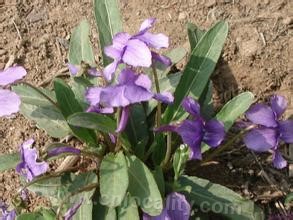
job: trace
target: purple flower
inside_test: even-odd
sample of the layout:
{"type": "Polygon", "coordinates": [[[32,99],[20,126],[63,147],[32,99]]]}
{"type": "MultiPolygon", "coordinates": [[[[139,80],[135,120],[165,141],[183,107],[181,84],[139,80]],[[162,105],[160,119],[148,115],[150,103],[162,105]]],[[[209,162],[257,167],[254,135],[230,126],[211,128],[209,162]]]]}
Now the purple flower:
{"type": "MultiPolygon", "coordinates": [[[[80,70],[80,67],[76,65],[68,63],[67,66],[72,76],[76,76],[80,70]]],[[[97,70],[95,67],[92,67],[87,70],[88,75],[95,77],[99,77],[103,75],[98,71],[97,70]]]]}
{"type": "Polygon", "coordinates": [[[32,181],[35,177],[40,175],[46,173],[49,167],[47,163],[45,162],[37,162],[38,157],[36,148],[31,148],[32,144],[33,146],[34,140],[30,139],[26,141],[21,145],[20,153],[21,151],[21,162],[17,165],[16,170],[17,172],[25,177],[27,181],[32,181]]]}
{"type": "Polygon", "coordinates": [[[64,219],[65,220],[71,220],[72,218],[76,213],[82,204],[83,200],[82,198],[78,203],[75,204],[69,209],[68,210],[63,217],[64,219]]]}
{"type": "Polygon", "coordinates": [[[58,156],[58,155],[66,153],[76,154],[80,154],[82,152],[78,149],[74,148],[74,147],[65,146],[63,147],[56,147],[49,150],[48,149],[48,153],[47,156],[50,157],[58,156]]]}
{"type": "Polygon", "coordinates": [[[216,147],[220,145],[223,140],[225,136],[225,132],[223,123],[215,119],[206,122],[200,115],[200,106],[198,102],[190,98],[185,98],[182,103],[183,107],[192,117],[191,119],[187,119],[178,125],[165,125],[155,130],[160,131],[172,131],[178,133],[181,137],[184,143],[188,145],[191,149],[191,153],[190,158],[193,159],[202,159],[201,148],[201,143],[204,142],[212,147],[216,147]]]}
{"type": "Polygon", "coordinates": [[[27,73],[25,69],[23,67],[19,66],[14,66],[16,67],[10,67],[3,71],[0,71],[0,117],[4,116],[8,116],[19,111],[19,106],[20,108],[21,101],[18,95],[8,89],[3,88],[6,87],[18,80],[22,79],[27,73]]]}
{"type": "Polygon", "coordinates": [[[246,113],[246,117],[253,123],[259,127],[253,129],[244,136],[244,142],[248,148],[257,152],[263,152],[271,150],[273,151],[273,164],[275,168],[281,169],[287,166],[287,162],[282,156],[278,148],[279,142],[283,141],[286,143],[293,143],[293,120],[285,120],[283,121],[279,119],[285,111],[288,105],[287,100],[282,96],[278,96],[276,95],[271,97],[270,106],[262,104],[256,104],[250,107],[250,108],[246,113]]]}
{"type": "Polygon", "coordinates": [[[106,79],[109,81],[112,79],[113,75],[117,68],[120,63],[124,63],[130,65],[134,67],[150,67],[152,63],[152,59],[156,60],[168,66],[171,65],[170,59],[164,56],[150,50],[149,47],[157,49],[163,48],[167,48],[169,45],[169,41],[168,37],[163,34],[153,34],[148,32],[152,27],[156,20],[157,19],[152,18],[148,18],[142,23],[138,33],[132,36],[125,32],[121,32],[116,34],[113,38],[113,44],[104,48],[104,53],[115,60],[112,63],[105,67],[103,73],[106,79]]]}
{"type": "MultiPolygon", "coordinates": [[[[121,131],[125,128],[129,114],[129,110],[128,106],[132,104],[150,100],[152,97],[158,100],[169,104],[173,102],[173,96],[169,93],[154,94],[151,90],[151,81],[147,75],[141,74],[136,74],[130,69],[124,69],[119,76],[117,85],[110,86],[102,88],[103,87],[93,87],[88,89],[86,95],[86,100],[90,103],[90,107],[87,111],[94,111],[100,113],[104,113],[103,111],[106,109],[112,109],[116,107],[122,107],[122,113],[119,128],[118,126],[117,132],[121,131]]],[[[112,111],[109,112],[112,113],[112,111]]]]}
{"type": "Polygon", "coordinates": [[[2,217],[1,215],[0,220],[15,220],[16,218],[16,211],[14,210],[8,211],[7,208],[8,208],[7,205],[0,201],[0,208],[2,213],[2,217]]]}
{"type": "Polygon", "coordinates": [[[150,216],[144,212],[143,216],[143,220],[188,220],[190,216],[190,209],[191,209],[190,205],[186,199],[185,196],[179,193],[174,192],[174,193],[169,194],[166,200],[165,208],[163,209],[162,213],[158,216],[150,216]]]}

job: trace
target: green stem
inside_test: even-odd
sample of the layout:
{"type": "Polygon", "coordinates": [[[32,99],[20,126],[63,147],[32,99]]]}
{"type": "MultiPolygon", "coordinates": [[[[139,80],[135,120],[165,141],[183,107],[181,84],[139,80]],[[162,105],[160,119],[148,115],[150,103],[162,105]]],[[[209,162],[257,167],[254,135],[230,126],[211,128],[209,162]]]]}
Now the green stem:
{"type": "MultiPolygon", "coordinates": [[[[161,123],[161,115],[162,113],[161,104],[158,100],[157,110],[156,117],[156,127],[159,127],[161,123]]],[[[156,92],[159,93],[160,93],[160,90],[158,77],[156,69],[154,65],[152,67],[154,77],[156,92]]]]}
{"type": "Polygon", "coordinates": [[[171,144],[172,140],[171,132],[167,132],[167,147],[165,156],[164,160],[162,164],[162,167],[165,168],[168,166],[171,155],[172,148],[171,144]]]}
{"type": "MultiPolygon", "coordinates": [[[[114,151],[117,152],[119,151],[121,147],[120,138],[120,131],[117,135],[116,145],[114,151]]],[[[120,106],[117,110],[117,120],[116,125],[117,129],[119,126],[119,122],[120,124],[122,110],[120,106]]]]}
{"type": "Polygon", "coordinates": [[[23,84],[28,86],[36,91],[44,97],[51,103],[59,109],[59,107],[55,101],[53,100],[47,95],[38,88],[31,84],[27,82],[20,82],[23,84]]]}

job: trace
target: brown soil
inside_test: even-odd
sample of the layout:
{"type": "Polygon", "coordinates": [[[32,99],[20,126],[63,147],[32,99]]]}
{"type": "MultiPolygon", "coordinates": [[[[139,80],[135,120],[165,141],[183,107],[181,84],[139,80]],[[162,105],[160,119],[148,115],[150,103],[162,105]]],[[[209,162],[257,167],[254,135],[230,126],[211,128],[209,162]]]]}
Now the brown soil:
{"type": "MultiPolygon", "coordinates": [[[[155,28],[155,32],[163,32],[170,36],[172,48],[179,46],[183,46],[189,49],[186,27],[187,21],[192,22],[202,28],[207,29],[218,20],[224,19],[229,23],[230,31],[223,55],[213,78],[215,89],[215,100],[221,104],[242,91],[251,90],[259,99],[266,100],[273,93],[283,94],[289,99],[290,104],[287,116],[293,115],[293,76],[292,72],[293,42],[292,32],[293,22],[293,3],[288,0],[196,0],[178,0],[174,1],[164,0],[121,0],[120,3],[126,32],[135,32],[144,19],[150,17],[157,17],[158,21],[155,28]]],[[[91,22],[92,30],[92,41],[97,42],[97,35],[94,23],[91,0],[77,1],[62,0],[49,1],[27,0],[18,1],[14,0],[0,0],[0,31],[1,35],[0,48],[0,69],[4,68],[5,64],[10,61],[24,65],[28,72],[26,80],[37,85],[52,76],[65,67],[70,32],[82,18],[86,18],[91,22]]],[[[243,150],[242,154],[237,153],[221,158],[224,163],[220,166],[214,165],[207,166],[198,174],[219,183],[225,184],[231,188],[244,193],[248,197],[256,198],[265,192],[267,196],[265,202],[282,196],[274,197],[272,188],[266,180],[262,180],[261,175],[256,175],[260,170],[249,152],[243,150]],[[249,183],[251,175],[255,176],[253,184],[249,183]],[[256,189],[257,184],[261,190],[256,189]],[[246,161],[250,161],[246,167],[246,161]],[[239,160],[244,162],[239,164],[239,160]]],[[[42,146],[46,143],[54,141],[42,131],[38,130],[34,123],[28,121],[18,114],[16,118],[0,119],[0,154],[18,151],[18,147],[21,142],[29,137],[34,137],[38,146],[42,146]]],[[[0,175],[0,199],[10,202],[11,195],[19,186],[19,179],[13,170],[0,175]]],[[[290,183],[286,171],[272,174],[280,184],[280,177],[286,186],[285,192],[290,189],[290,183]]],[[[181,62],[177,67],[182,68],[185,62],[181,62]]],[[[100,54],[96,46],[95,53],[100,54]]]]}

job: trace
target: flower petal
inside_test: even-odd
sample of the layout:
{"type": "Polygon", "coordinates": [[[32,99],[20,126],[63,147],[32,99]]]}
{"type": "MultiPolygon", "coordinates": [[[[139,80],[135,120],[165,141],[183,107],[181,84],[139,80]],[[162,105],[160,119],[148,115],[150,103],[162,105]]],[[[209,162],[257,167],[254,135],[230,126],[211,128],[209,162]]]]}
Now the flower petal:
{"type": "Polygon", "coordinates": [[[288,105],[288,102],[284,96],[277,95],[273,95],[275,96],[272,96],[270,101],[272,110],[274,111],[277,116],[278,119],[285,111],[288,105]]]}
{"type": "Polygon", "coordinates": [[[286,167],[287,165],[287,161],[285,160],[280,152],[281,151],[276,150],[275,152],[274,150],[273,157],[273,166],[277,168],[277,169],[281,169],[286,167]]]}
{"type": "Polygon", "coordinates": [[[69,70],[70,74],[74,76],[78,74],[77,73],[79,72],[79,69],[76,65],[68,63],[67,66],[69,70]]]}
{"type": "Polygon", "coordinates": [[[262,104],[256,104],[252,106],[251,106],[247,112],[246,113],[246,117],[251,121],[256,124],[261,125],[268,127],[277,127],[278,124],[277,123],[275,115],[273,111],[269,106],[262,104]]]}
{"type": "Polygon", "coordinates": [[[193,116],[195,117],[199,117],[200,115],[200,107],[199,103],[195,100],[189,97],[188,97],[184,98],[184,99],[182,103],[182,106],[186,112],[187,112],[193,116]]]}
{"type": "Polygon", "coordinates": [[[59,155],[64,153],[79,154],[82,152],[78,149],[73,147],[65,146],[63,147],[56,147],[52,149],[48,150],[47,156],[50,157],[58,156],[59,155]]]}
{"type": "Polygon", "coordinates": [[[163,93],[158,93],[154,95],[154,99],[155,99],[164,103],[169,104],[173,103],[174,99],[174,96],[169,92],[161,92],[163,93]]]}
{"type": "Polygon", "coordinates": [[[136,73],[132,70],[128,68],[126,68],[122,70],[118,77],[118,79],[119,85],[126,84],[134,84],[138,77],[138,74],[134,74],[136,73]]]}
{"type": "Polygon", "coordinates": [[[89,106],[87,110],[85,111],[88,112],[92,112],[104,114],[110,114],[114,113],[114,109],[111,107],[107,107],[93,106],[89,106]]]}
{"type": "Polygon", "coordinates": [[[146,44],[141,41],[136,39],[132,39],[127,42],[127,45],[124,53],[122,59],[126,64],[136,67],[150,67],[152,63],[152,59],[150,50],[147,46],[146,44]]]}
{"type": "Polygon", "coordinates": [[[182,124],[176,129],[176,131],[181,137],[184,143],[188,145],[191,149],[191,158],[194,159],[201,159],[201,147],[200,149],[202,139],[203,137],[203,123],[201,119],[196,119],[198,120],[184,120],[182,124]]]}
{"type": "Polygon", "coordinates": [[[289,143],[293,143],[293,120],[286,120],[284,121],[280,121],[279,123],[279,127],[280,137],[284,142],[289,143]]]}
{"type": "Polygon", "coordinates": [[[124,107],[130,104],[130,102],[126,96],[125,95],[125,86],[108,86],[110,87],[103,88],[101,92],[100,98],[100,104],[106,107],[124,107]]]}
{"type": "Polygon", "coordinates": [[[120,32],[116,34],[113,38],[113,44],[112,46],[118,50],[120,51],[124,51],[123,50],[126,45],[128,41],[131,37],[128,33],[124,32],[120,32]]]}
{"type": "Polygon", "coordinates": [[[168,66],[167,67],[172,65],[172,62],[170,58],[166,56],[158,54],[158,53],[152,51],[151,53],[152,55],[152,60],[155,61],[162,63],[164,66],[168,66]]]}
{"type": "Polygon", "coordinates": [[[123,51],[118,49],[111,45],[112,46],[106,46],[104,49],[105,56],[106,55],[116,60],[117,60],[121,59],[122,55],[122,53],[123,51]]]}
{"type": "Polygon", "coordinates": [[[121,61],[115,60],[113,62],[109,64],[104,68],[103,73],[104,76],[107,81],[111,81],[116,70],[120,62],[121,61]]]}
{"type": "Polygon", "coordinates": [[[87,70],[89,71],[87,71],[90,76],[97,77],[101,77],[102,75],[102,73],[97,70],[97,69],[93,67],[89,69],[87,70]]]}
{"type": "Polygon", "coordinates": [[[161,33],[157,34],[153,34],[148,32],[145,32],[144,34],[136,36],[135,38],[140,40],[142,41],[150,47],[157,49],[166,48],[170,47],[169,46],[169,38],[165,35],[161,33]]]}
{"type": "Polygon", "coordinates": [[[85,95],[86,99],[91,106],[95,106],[99,105],[100,101],[100,97],[102,89],[103,88],[97,87],[92,87],[87,90],[85,95]]]}
{"type": "Polygon", "coordinates": [[[20,107],[21,101],[20,97],[15,93],[10,91],[11,90],[1,89],[0,87],[0,117],[4,116],[8,116],[14,113],[16,113],[18,112],[20,107]]]}
{"type": "Polygon", "coordinates": [[[120,119],[118,127],[116,130],[116,133],[118,133],[122,132],[125,128],[127,124],[129,116],[130,111],[129,106],[125,106],[127,107],[122,108],[121,118],[120,119]]]}
{"type": "Polygon", "coordinates": [[[190,218],[191,210],[190,204],[188,202],[183,194],[178,193],[174,192],[174,193],[169,194],[166,201],[166,205],[167,213],[171,220],[187,220],[190,218]]]}
{"type": "Polygon", "coordinates": [[[69,209],[68,210],[63,217],[64,219],[65,220],[71,220],[72,218],[76,213],[82,204],[84,199],[81,199],[80,201],[76,203],[69,209]]]}
{"type": "Polygon", "coordinates": [[[249,149],[259,152],[264,152],[270,149],[275,147],[278,143],[278,139],[277,141],[278,136],[277,132],[275,129],[267,128],[257,128],[253,129],[244,136],[244,142],[249,149]]]}
{"type": "Polygon", "coordinates": [[[150,29],[151,27],[152,29],[152,27],[156,21],[156,19],[154,18],[149,18],[145,20],[144,20],[141,25],[139,31],[139,33],[144,33],[150,29]]]}
{"type": "Polygon", "coordinates": [[[5,86],[23,78],[27,73],[25,69],[23,67],[19,66],[13,66],[15,67],[10,67],[5,70],[1,71],[0,72],[0,86],[5,86]]]}
{"type": "Polygon", "coordinates": [[[143,74],[138,74],[138,75],[134,83],[134,84],[143,88],[150,91],[152,86],[152,83],[150,79],[147,75],[143,74]]]}
{"type": "Polygon", "coordinates": [[[224,140],[225,134],[224,124],[217,120],[213,119],[211,120],[205,124],[205,132],[203,140],[205,143],[212,147],[215,147],[221,144],[222,141],[224,140]]]}

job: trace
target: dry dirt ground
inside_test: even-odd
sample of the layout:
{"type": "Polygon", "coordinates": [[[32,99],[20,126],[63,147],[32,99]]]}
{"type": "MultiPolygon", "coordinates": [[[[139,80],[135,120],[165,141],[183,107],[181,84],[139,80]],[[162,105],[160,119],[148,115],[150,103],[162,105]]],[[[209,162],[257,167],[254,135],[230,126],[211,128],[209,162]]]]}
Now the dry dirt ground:
{"type": "MultiPolygon", "coordinates": [[[[164,33],[170,36],[171,49],[178,46],[189,48],[186,27],[186,22],[192,22],[205,30],[218,20],[224,19],[229,23],[230,31],[221,60],[213,77],[214,87],[214,100],[220,105],[241,91],[251,90],[259,100],[266,100],[273,93],[283,94],[291,101],[286,117],[293,114],[293,21],[293,1],[286,0],[165,0],[120,0],[125,30],[133,33],[138,29],[139,25],[145,18],[152,17],[158,18],[155,31],[164,33]]],[[[93,29],[91,38],[97,47],[98,36],[95,29],[91,0],[78,1],[60,0],[0,0],[0,70],[9,62],[23,64],[28,71],[26,80],[36,85],[51,77],[65,67],[70,32],[82,18],[87,18],[91,23],[93,29]]],[[[220,159],[221,163],[215,163],[201,168],[196,174],[225,185],[263,204],[282,199],[282,192],[288,192],[292,187],[288,174],[288,169],[281,172],[275,171],[270,167],[269,158],[264,158],[264,167],[270,179],[265,178],[251,153],[244,150],[224,155],[220,159]]],[[[34,123],[28,121],[19,114],[14,118],[0,119],[0,154],[17,151],[21,142],[29,137],[35,138],[38,146],[42,146],[46,143],[54,141],[43,132],[37,129],[34,123]]],[[[12,194],[19,186],[19,179],[13,170],[0,175],[0,199],[9,202],[12,194]]],[[[183,62],[176,67],[183,68],[183,62]]],[[[96,46],[97,60],[99,52],[96,46]]]]}

